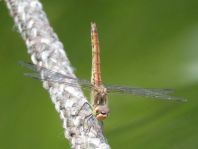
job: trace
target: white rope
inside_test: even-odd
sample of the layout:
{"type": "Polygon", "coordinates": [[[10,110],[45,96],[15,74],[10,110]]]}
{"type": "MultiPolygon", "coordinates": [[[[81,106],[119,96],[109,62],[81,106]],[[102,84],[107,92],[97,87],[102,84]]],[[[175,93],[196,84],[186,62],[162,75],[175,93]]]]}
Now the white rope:
{"type": "MultiPolygon", "coordinates": [[[[76,78],[70,65],[70,63],[66,55],[62,44],[53,30],[50,26],[46,15],[42,9],[42,4],[37,0],[5,0],[6,3],[11,15],[13,18],[18,30],[25,42],[28,50],[28,52],[31,56],[32,61],[35,65],[44,67],[48,69],[62,73],[72,77],[76,78]]],[[[72,148],[81,149],[95,148],[102,149],[108,149],[110,148],[105,138],[102,133],[102,130],[95,117],[91,116],[92,111],[85,98],[80,88],[70,86],[66,84],[62,84],[45,81],[43,83],[44,88],[48,90],[50,94],[52,101],[55,105],[56,110],[58,111],[62,120],[65,133],[65,137],[70,141],[72,148]]],[[[43,73],[44,73],[42,69],[40,71],[41,77],[43,73]]],[[[70,79],[69,81],[72,83],[70,79]]]]}

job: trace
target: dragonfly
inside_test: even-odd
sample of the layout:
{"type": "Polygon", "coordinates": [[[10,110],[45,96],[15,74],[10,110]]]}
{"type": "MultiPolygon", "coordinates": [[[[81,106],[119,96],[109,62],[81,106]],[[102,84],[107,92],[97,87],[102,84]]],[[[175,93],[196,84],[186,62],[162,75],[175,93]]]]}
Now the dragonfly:
{"type": "Polygon", "coordinates": [[[35,65],[31,63],[23,62],[25,61],[20,61],[20,65],[21,65],[30,69],[34,71],[34,73],[26,73],[24,74],[25,76],[40,80],[45,81],[60,83],[67,84],[67,85],[79,88],[80,87],[88,88],[92,91],[90,92],[91,100],[91,105],[93,109],[93,112],[95,116],[98,121],[102,121],[106,119],[109,115],[110,111],[110,109],[108,105],[108,94],[111,93],[115,93],[128,94],[140,96],[153,98],[157,99],[173,101],[186,102],[187,100],[183,98],[169,95],[175,91],[173,89],[147,88],[133,87],[114,85],[104,84],[102,81],[101,75],[100,60],[100,50],[98,34],[97,30],[96,23],[91,23],[91,35],[92,57],[92,64],[91,79],[90,81],[83,79],[75,78],[53,70],[48,69],[44,67],[35,65]],[[42,70],[44,72],[41,76],[38,72],[38,70],[42,70]]]}

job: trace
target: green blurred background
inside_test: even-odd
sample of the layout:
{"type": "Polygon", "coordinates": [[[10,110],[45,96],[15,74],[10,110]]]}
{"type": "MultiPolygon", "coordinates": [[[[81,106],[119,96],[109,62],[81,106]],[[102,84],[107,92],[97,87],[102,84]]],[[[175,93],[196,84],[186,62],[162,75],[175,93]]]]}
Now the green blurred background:
{"type": "MultiPolygon", "coordinates": [[[[111,111],[109,119],[105,121],[105,134],[112,149],[194,149],[198,148],[198,103],[197,99],[198,91],[198,0],[121,0],[87,0],[83,1],[71,0],[42,0],[43,5],[52,26],[67,50],[67,54],[73,66],[76,70],[77,77],[89,79],[91,66],[90,25],[90,21],[95,21],[98,25],[102,58],[102,70],[103,80],[108,83],[142,87],[175,88],[176,91],[174,95],[183,97],[188,99],[188,103],[178,103],[162,101],[140,97],[132,96],[110,95],[109,99],[111,111]]],[[[41,82],[24,77],[23,74],[26,70],[17,65],[18,60],[30,61],[25,44],[17,32],[6,8],[5,3],[0,1],[0,90],[0,149],[64,149],[69,147],[68,141],[65,140],[63,132],[62,123],[51,101],[47,92],[42,87],[41,82]]],[[[86,92],[87,97],[89,98],[88,92],[86,92]]]]}

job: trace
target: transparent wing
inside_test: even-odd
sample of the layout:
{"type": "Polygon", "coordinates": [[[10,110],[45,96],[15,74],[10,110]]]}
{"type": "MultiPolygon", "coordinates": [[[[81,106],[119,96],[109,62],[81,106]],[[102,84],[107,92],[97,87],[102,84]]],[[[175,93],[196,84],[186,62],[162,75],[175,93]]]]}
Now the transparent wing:
{"type": "Polygon", "coordinates": [[[37,67],[37,66],[31,63],[23,62],[25,61],[21,61],[18,63],[22,66],[34,71],[35,72],[41,71],[41,69],[44,73],[44,77],[50,78],[56,80],[61,79],[59,80],[63,79],[67,79],[65,78],[72,80],[77,80],[77,79],[70,76],[68,76],[64,74],[51,70],[41,66],[37,67]]]}
{"type": "Polygon", "coordinates": [[[48,76],[41,77],[39,73],[24,73],[25,76],[28,77],[44,81],[54,82],[56,83],[60,83],[67,84],[67,85],[79,88],[81,86],[81,87],[86,88],[91,88],[91,87],[87,80],[81,80],[77,83],[78,82],[73,82],[67,81],[65,78],[64,80],[62,79],[52,77],[52,78],[48,76]],[[77,84],[80,84],[80,86],[79,85],[77,84]]]}
{"type": "Polygon", "coordinates": [[[131,87],[121,86],[105,85],[106,89],[107,87],[107,92],[114,92],[124,94],[130,94],[135,95],[148,97],[160,99],[167,100],[171,100],[184,102],[187,100],[179,97],[175,97],[168,94],[175,92],[174,91],[173,89],[161,89],[153,88],[149,89],[145,88],[141,88],[131,87]]]}
{"type": "MultiPolygon", "coordinates": [[[[38,73],[37,72],[37,66],[30,63],[28,63],[21,61],[20,64],[21,65],[35,71],[35,73],[25,73],[25,76],[40,80],[53,82],[62,83],[75,87],[79,87],[78,83],[79,84],[83,87],[86,88],[91,88],[93,87],[90,82],[90,81],[82,79],[77,79],[70,76],[65,75],[48,69],[44,67],[38,67],[40,68],[38,69],[43,71],[42,76],[38,73]]],[[[108,93],[114,93],[129,94],[148,97],[154,98],[168,100],[181,101],[183,102],[187,100],[179,97],[175,97],[168,94],[175,92],[171,89],[154,89],[156,88],[151,89],[143,88],[131,87],[121,86],[109,85],[105,85],[106,88],[108,93]]]]}
{"type": "Polygon", "coordinates": [[[22,61],[19,61],[18,64],[31,70],[36,71],[37,71],[37,68],[35,64],[34,66],[34,64],[22,61]]]}
{"type": "Polygon", "coordinates": [[[73,82],[71,83],[75,86],[79,86],[76,84],[79,84],[85,87],[90,87],[91,89],[91,85],[90,81],[83,79],[79,79],[69,76],[66,75],[52,70],[47,69],[47,68],[39,66],[41,67],[37,68],[37,66],[31,63],[28,63],[21,61],[18,63],[23,66],[24,67],[25,67],[34,71],[36,73],[25,73],[24,75],[28,77],[45,81],[55,82],[60,83],[65,83],[67,84],[73,82]],[[42,70],[43,72],[42,77],[38,72],[38,70],[42,70]]]}

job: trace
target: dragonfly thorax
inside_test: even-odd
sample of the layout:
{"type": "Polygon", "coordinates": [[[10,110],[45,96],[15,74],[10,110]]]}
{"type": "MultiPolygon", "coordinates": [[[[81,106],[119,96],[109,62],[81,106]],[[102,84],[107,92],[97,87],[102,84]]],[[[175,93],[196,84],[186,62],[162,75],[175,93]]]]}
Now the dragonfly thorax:
{"type": "Polygon", "coordinates": [[[94,111],[95,114],[97,119],[101,121],[107,118],[109,113],[109,110],[107,102],[107,90],[104,86],[100,85],[101,86],[94,86],[94,87],[91,93],[91,96],[93,103],[92,103],[94,111]]]}
{"type": "Polygon", "coordinates": [[[95,87],[96,92],[101,96],[103,97],[107,96],[107,89],[102,85],[98,87],[95,87]]]}
{"type": "Polygon", "coordinates": [[[107,89],[103,86],[102,85],[98,87],[96,85],[92,91],[91,96],[93,102],[94,100],[93,106],[101,105],[105,105],[107,102],[107,89]]]}

